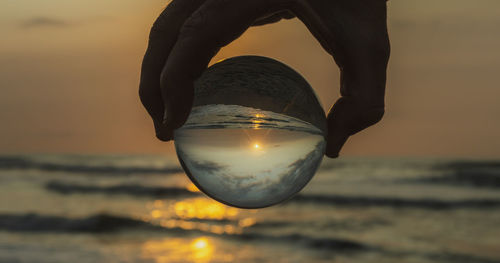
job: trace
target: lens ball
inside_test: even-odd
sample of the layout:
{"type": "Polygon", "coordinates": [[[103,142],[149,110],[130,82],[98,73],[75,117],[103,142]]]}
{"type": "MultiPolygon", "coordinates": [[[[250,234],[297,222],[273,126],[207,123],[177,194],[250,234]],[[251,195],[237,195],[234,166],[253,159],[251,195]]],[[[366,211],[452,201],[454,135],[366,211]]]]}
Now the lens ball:
{"type": "Polygon", "coordinates": [[[325,114],[312,88],[300,74],[282,63],[266,57],[250,56],[241,56],[225,60],[209,67],[195,83],[195,94],[193,107],[186,124],[175,131],[174,138],[178,158],[188,176],[199,189],[209,196],[223,203],[240,208],[259,208],[274,205],[290,198],[304,188],[314,175],[322,160],[326,145],[326,123],[325,114]]]}

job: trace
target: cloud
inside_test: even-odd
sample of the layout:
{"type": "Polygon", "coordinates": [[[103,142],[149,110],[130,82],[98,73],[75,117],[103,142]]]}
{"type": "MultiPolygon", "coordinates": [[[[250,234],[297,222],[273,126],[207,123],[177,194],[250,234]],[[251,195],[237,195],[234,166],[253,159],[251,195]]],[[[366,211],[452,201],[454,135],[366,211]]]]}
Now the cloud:
{"type": "MultiPolygon", "coordinates": [[[[296,161],[289,165],[290,171],[293,171],[298,170],[302,168],[307,167],[307,168],[303,170],[310,170],[315,166],[319,165],[316,160],[318,156],[322,156],[324,152],[325,146],[325,145],[324,141],[321,141],[316,144],[315,149],[310,152],[303,158],[296,161]]],[[[282,178],[285,179],[285,177],[282,178]]]]}
{"type": "Polygon", "coordinates": [[[61,19],[46,17],[35,17],[30,19],[26,20],[21,23],[21,27],[26,29],[33,28],[58,28],[70,26],[73,24],[69,22],[61,19]]]}
{"type": "Polygon", "coordinates": [[[194,169],[208,173],[209,173],[213,174],[225,169],[225,167],[213,162],[199,162],[192,160],[191,163],[191,165],[194,169]]]}

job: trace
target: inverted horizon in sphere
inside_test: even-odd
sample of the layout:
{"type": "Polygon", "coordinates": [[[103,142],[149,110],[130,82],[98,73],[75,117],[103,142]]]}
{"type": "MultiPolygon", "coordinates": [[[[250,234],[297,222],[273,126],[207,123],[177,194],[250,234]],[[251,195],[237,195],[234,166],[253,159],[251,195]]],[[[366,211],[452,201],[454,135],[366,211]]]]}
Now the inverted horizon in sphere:
{"type": "MultiPolygon", "coordinates": [[[[204,192],[213,198],[229,205],[246,208],[256,208],[269,206],[288,199],[302,189],[310,180],[319,166],[325,149],[326,143],[320,131],[313,126],[285,116],[281,117],[277,114],[261,113],[262,118],[268,117],[272,121],[262,122],[257,120],[259,126],[264,128],[255,128],[255,122],[241,121],[237,124],[233,119],[229,119],[227,125],[223,122],[204,123],[198,126],[189,125],[177,131],[175,137],[177,153],[185,170],[196,185],[204,192]],[[287,123],[280,128],[279,124],[280,119],[288,119],[287,123]]],[[[244,119],[255,115],[243,113],[246,108],[249,113],[253,113],[255,109],[240,107],[237,115],[244,119]]],[[[234,114],[233,107],[227,107],[227,114],[234,114]]],[[[225,105],[209,105],[208,107],[226,108],[225,105]]],[[[211,119],[208,115],[207,120],[219,119],[219,115],[211,119]]],[[[203,107],[197,110],[203,111],[203,107]]],[[[217,113],[221,114],[220,109],[217,113]]]]}

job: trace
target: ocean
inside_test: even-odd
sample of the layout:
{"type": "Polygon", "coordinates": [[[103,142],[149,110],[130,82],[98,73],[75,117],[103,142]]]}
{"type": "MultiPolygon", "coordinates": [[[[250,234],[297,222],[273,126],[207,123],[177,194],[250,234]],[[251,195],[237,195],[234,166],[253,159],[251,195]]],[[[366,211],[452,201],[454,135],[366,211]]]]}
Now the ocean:
{"type": "Polygon", "coordinates": [[[0,262],[196,262],[455,262],[500,262],[500,161],[417,158],[355,158],[325,159],[311,182],[295,197],[284,203],[264,209],[248,210],[225,206],[208,198],[197,190],[181,169],[175,156],[119,155],[0,155],[0,262]]]}

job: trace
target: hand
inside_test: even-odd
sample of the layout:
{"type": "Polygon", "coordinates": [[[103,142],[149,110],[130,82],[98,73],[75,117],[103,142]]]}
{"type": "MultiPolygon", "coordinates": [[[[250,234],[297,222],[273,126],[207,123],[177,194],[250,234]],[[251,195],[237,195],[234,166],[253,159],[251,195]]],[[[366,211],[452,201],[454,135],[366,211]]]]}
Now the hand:
{"type": "Polygon", "coordinates": [[[207,67],[210,61],[220,49],[235,40],[251,26],[276,22],[283,18],[291,18],[295,15],[303,22],[326,51],[333,56],[341,72],[341,97],[332,107],[328,114],[327,157],[337,157],[341,148],[350,136],[378,122],[384,114],[384,100],[386,77],[386,71],[390,50],[386,21],[386,0],[173,0],[155,22],[151,30],[149,44],[143,61],[140,88],[140,97],[143,104],[153,119],[157,137],[161,140],[168,141],[173,139],[173,131],[184,124],[192,107],[194,91],[193,83],[207,67]]]}

